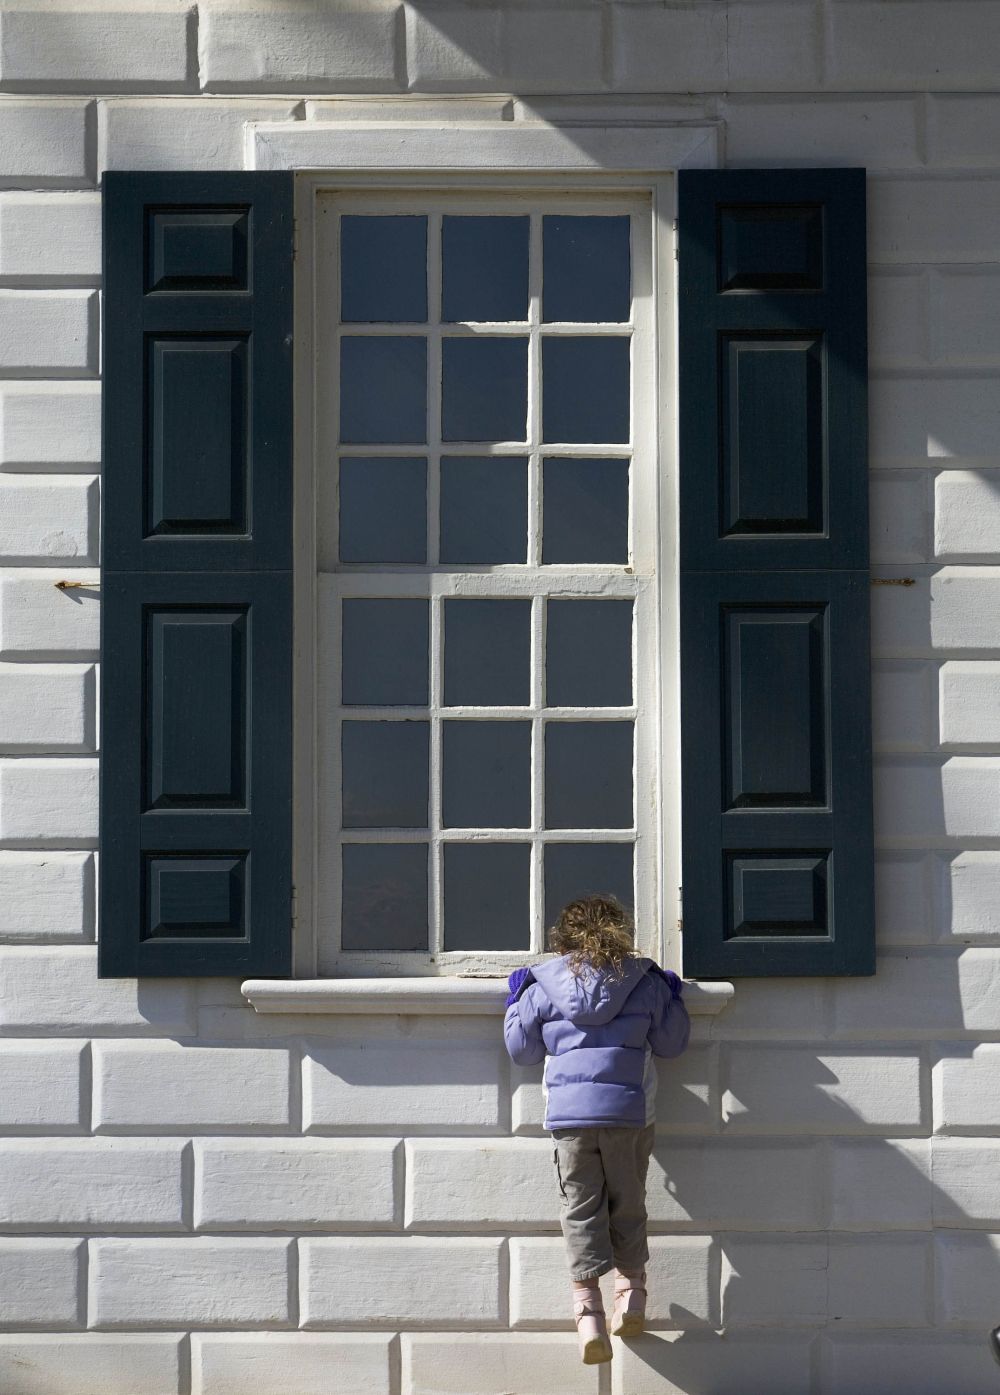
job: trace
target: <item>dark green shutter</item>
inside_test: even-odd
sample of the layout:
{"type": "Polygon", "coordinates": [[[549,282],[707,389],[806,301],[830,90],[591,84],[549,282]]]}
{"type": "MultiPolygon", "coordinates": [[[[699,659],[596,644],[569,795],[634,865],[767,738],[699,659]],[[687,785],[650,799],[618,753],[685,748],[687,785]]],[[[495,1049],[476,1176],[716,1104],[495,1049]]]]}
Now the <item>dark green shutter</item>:
{"type": "Polygon", "coordinates": [[[874,972],[866,408],[865,180],[863,170],[683,171],[679,176],[679,285],[681,641],[684,972],[699,977],[866,974],[874,972]]]}
{"type": "Polygon", "coordinates": [[[286,974],[291,966],[291,517],[292,175],[277,173],[107,173],[104,178],[104,336],[100,975],[286,974]]]}

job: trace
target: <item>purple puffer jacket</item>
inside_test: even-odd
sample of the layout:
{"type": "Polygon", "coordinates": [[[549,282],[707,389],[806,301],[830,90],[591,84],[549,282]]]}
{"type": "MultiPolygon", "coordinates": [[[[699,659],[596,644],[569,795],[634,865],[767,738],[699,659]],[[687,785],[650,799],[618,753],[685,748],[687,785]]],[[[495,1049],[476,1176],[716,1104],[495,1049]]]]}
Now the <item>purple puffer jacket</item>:
{"type": "Polygon", "coordinates": [[[681,984],[674,974],[669,976],[648,958],[629,957],[620,978],[585,965],[575,974],[566,956],[533,967],[515,990],[505,1015],[504,1032],[508,1053],[517,1064],[532,1065],[546,1058],[543,1079],[546,1100],[545,1127],[550,1130],[613,1126],[641,1127],[655,1119],[656,1070],[651,1056],[675,1057],[686,1049],[690,1028],[688,1013],[680,997],[681,984]]]}

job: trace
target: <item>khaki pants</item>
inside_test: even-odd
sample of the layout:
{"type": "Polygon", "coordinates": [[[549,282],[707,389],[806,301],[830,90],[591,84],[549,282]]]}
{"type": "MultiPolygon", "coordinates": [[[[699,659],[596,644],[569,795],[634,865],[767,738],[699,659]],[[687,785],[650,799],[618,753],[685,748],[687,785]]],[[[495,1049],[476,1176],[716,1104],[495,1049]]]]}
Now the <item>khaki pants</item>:
{"type": "Polygon", "coordinates": [[[608,1127],[553,1131],[555,1165],[561,1199],[560,1220],[568,1251],[571,1278],[578,1281],[599,1277],[615,1267],[632,1274],[642,1269],[648,1258],[646,1230],[645,1182],[654,1139],[654,1125],[642,1128],[608,1127]]]}

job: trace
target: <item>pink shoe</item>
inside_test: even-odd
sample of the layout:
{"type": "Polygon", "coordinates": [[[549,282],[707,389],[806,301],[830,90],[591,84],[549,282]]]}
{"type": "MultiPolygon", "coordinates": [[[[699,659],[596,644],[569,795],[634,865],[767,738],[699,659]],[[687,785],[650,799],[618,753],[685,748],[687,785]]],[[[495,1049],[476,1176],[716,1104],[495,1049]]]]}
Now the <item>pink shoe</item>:
{"type": "Polygon", "coordinates": [[[644,1330],[646,1301],[645,1272],[634,1275],[625,1275],[618,1270],[615,1281],[614,1306],[611,1330],[612,1334],[625,1338],[640,1336],[644,1330]]]}
{"type": "Polygon", "coordinates": [[[574,1289],[574,1314],[578,1332],[581,1359],[584,1364],[600,1364],[612,1360],[613,1352],[608,1336],[606,1322],[600,1290],[596,1284],[591,1289],[574,1289]]]}

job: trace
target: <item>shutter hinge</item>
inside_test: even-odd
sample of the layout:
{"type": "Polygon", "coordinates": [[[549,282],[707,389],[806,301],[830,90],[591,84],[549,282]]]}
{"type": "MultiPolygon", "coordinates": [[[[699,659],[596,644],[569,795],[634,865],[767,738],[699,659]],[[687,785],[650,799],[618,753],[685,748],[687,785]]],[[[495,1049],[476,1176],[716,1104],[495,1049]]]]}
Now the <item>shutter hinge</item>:
{"type": "MultiPolygon", "coordinates": [[[[678,228],[678,221],[675,217],[672,221],[672,232],[676,235],[678,228]]],[[[679,260],[679,247],[675,240],[674,255],[675,260],[679,260]]]]}
{"type": "Polygon", "coordinates": [[[293,884],[291,888],[290,908],[291,914],[291,926],[294,930],[297,925],[297,887],[293,884]]]}
{"type": "Polygon", "coordinates": [[[292,223],[292,255],[293,261],[297,259],[299,248],[299,226],[297,218],[293,218],[292,223]]]}

